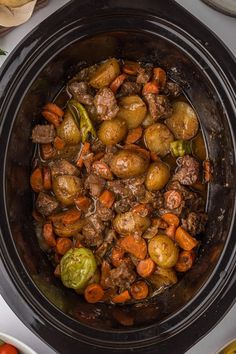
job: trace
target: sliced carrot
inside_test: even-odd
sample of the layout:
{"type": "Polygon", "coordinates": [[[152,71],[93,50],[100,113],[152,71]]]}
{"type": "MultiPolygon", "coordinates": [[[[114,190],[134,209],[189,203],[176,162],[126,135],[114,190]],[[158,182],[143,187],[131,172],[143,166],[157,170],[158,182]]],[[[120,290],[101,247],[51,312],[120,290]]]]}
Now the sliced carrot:
{"type": "Polygon", "coordinates": [[[115,196],[112,192],[108,190],[104,190],[102,194],[100,195],[99,200],[101,204],[107,208],[111,208],[115,200],[115,196]]]}
{"type": "Polygon", "coordinates": [[[73,242],[68,238],[58,238],[56,242],[56,250],[58,254],[63,255],[72,248],[73,244],[73,242]]]}
{"type": "Polygon", "coordinates": [[[109,167],[105,162],[101,161],[95,161],[92,166],[92,169],[93,173],[100,177],[105,179],[107,180],[111,180],[113,179],[113,175],[109,167]]]}
{"type": "Polygon", "coordinates": [[[102,300],[104,296],[104,291],[101,285],[95,283],[87,286],[84,292],[84,296],[87,302],[90,303],[96,303],[102,300]]]}
{"type": "Polygon", "coordinates": [[[30,179],[31,188],[35,191],[34,192],[38,193],[43,190],[43,176],[42,171],[38,166],[32,173],[30,179]]]}
{"type": "Polygon", "coordinates": [[[48,219],[54,223],[56,222],[60,222],[65,225],[69,225],[73,224],[79,220],[81,216],[81,213],[78,209],[74,208],[73,208],[66,211],[56,214],[49,216],[48,219]]]}
{"type": "Polygon", "coordinates": [[[159,161],[160,159],[160,158],[157,153],[153,152],[150,152],[150,157],[152,161],[159,161]]]}
{"type": "Polygon", "coordinates": [[[138,281],[134,283],[133,283],[130,290],[131,294],[134,299],[139,300],[145,299],[148,295],[149,291],[148,285],[143,281],[138,281]]]}
{"type": "Polygon", "coordinates": [[[123,237],[120,241],[120,246],[127,252],[133,254],[136,258],[140,259],[144,259],[146,257],[147,253],[147,245],[144,239],[140,237],[141,238],[135,238],[134,236],[130,235],[123,237]]]}
{"type": "Polygon", "coordinates": [[[81,151],[80,156],[76,163],[77,167],[80,167],[80,169],[83,165],[83,160],[85,156],[86,155],[87,155],[90,149],[90,144],[89,142],[85,142],[81,151]]]}
{"type": "Polygon", "coordinates": [[[169,225],[175,225],[173,226],[178,227],[179,223],[179,219],[175,214],[169,213],[167,213],[161,216],[161,218],[169,225]]]}
{"type": "Polygon", "coordinates": [[[185,272],[192,268],[193,265],[195,260],[195,253],[192,251],[181,251],[179,255],[178,260],[175,266],[176,271],[181,272],[185,272]]]}
{"type": "Polygon", "coordinates": [[[125,74],[121,74],[115,78],[110,85],[110,89],[114,92],[112,93],[116,93],[119,88],[127,77],[127,75],[125,74]]]}
{"type": "Polygon", "coordinates": [[[123,146],[123,149],[128,150],[126,149],[131,150],[135,150],[143,154],[145,158],[150,159],[150,153],[149,151],[145,149],[140,147],[139,145],[133,144],[127,144],[123,146]]]}
{"type": "Polygon", "coordinates": [[[50,123],[51,123],[56,127],[58,127],[60,124],[62,120],[59,116],[54,113],[53,113],[49,111],[43,111],[42,114],[45,119],[50,123]]]}
{"type": "Polygon", "coordinates": [[[45,160],[52,159],[55,155],[56,152],[53,146],[51,146],[53,145],[49,143],[47,144],[41,144],[40,149],[40,153],[43,160],[45,160]]]}
{"type": "Polygon", "coordinates": [[[61,150],[65,147],[65,143],[60,137],[56,136],[54,140],[54,144],[53,142],[55,148],[57,149],[55,150],[61,150]]]}
{"type": "Polygon", "coordinates": [[[113,266],[117,267],[121,265],[121,262],[122,264],[124,260],[123,259],[125,252],[123,248],[116,246],[114,247],[113,248],[111,254],[111,261],[113,266]]]}
{"type": "Polygon", "coordinates": [[[59,106],[54,103],[47,103],[43,108],[43,110],[45,110],[53,113],[60,117],[63,117],[64,113],[64,112],[59,106]]]}
{"type": "Polygon", "coordinates": [[[123,72],[129,75],[135,75],[137,74],[139,69],[140,69],[140,64],[137,62],[129,61],[125,61],[123,68],[122,67],[123,72]]]}
{"type": "Polygon", "coordinates": [[[58,278],[60,278],[61,275],[60,264],[58,264],[55,269],[54,272],[54,276],[58,278]]]}
{"type": "Polygon", "coordinates": [[[150,258],[146,258],[148,259],[141,260],[138,264],[136,269],[138,274],[142,277],[146,278],[147,277],[151,276],[154,271],[156,266],[155,265],[154,261],[150,258]]]}
{"type": "Polygon", "coordinates": [[[158,94],[159,92],[159,87],[157,81],[153,81],[155,80],[148,82],[143,86],[142,94],[144,95],[144,96],[151,93],[154,94],[158,94]]]}
{"type": "Polygon", "coordinates": [[[132,212],[133,212],[140,215],[140,216],[144,217],[148,215],[151,212],[151,208],[149,204],[145,203],[141,203],[136,205],[132,208],[132,212]]]}
{"type": "Polygon", "coordinates": [[[187,251],[189,251],[196,247],[198,243],[198,241],[189,234],[186,230],[181,227],[178,227],[175,234],[175,239],[179,246],[183,249],[187,251]]]}
{"type": "Polygon", "coordinates": [[[125,141],[126,144],[132,144],[139,140],[142,136],[143,130],[141,126],[139,126],[139,127],[131,129],[130,131],[129,129],[129,132],[125,141]]]}
{"type": "Polygon", "coordinates": [[[161,68],[159,67],[153,69],[153,74],[154,80],[156,80],[157,81],[160,88],[163,89],[165,87],[167,78],[166,72],[161,68]]]}
{"type": "Polygon", "coordinates": [[[172,239],[175,240],[175,238],[176,226],[174,225],[170,225],[166,228],[165,233],[166,235],[172,239]]]}
{"type": "Polygon", "coordinates": [[[109,287],[107,283],[107,279],[108,279],[110,275],[110,271],[111,269],[110,265],[107,261],[103,260],[101,267],[101,275],[100,282],[101,286],[105,289],[109,287]]]}
{"type": "Polygon", "coordinates": [[[112,300],[115,303],[123,303],[130,300],[131,298],[130,294],[129,294],[128,290],[126,290],[121,293],[113,297],[112,300]]]}
{"type": "Polygon", "coordinates": [[[51,172],[49,167],[48,166],[44,166],[46,167],[43,167],[43,186],[45,190],[50,190],[52,189],[52,185],[51,172]]]}
{"type": "Polygon", "coordinates": [[[43,236],[46,242],[50,247],[54,247],[56,246],[56,242],[55,237],[53,232],[53,228],[51,222],[48,222],[44,224],[43,229],[43,236]]]}
{"type": "Polygon", "coordinates": [[[81,210],[85,212],[88,210],[90,205],[91,205],[91,201],[88,197],[84,196],[79,196],[78,198],[74,200],[76,206],[81,210]]]}

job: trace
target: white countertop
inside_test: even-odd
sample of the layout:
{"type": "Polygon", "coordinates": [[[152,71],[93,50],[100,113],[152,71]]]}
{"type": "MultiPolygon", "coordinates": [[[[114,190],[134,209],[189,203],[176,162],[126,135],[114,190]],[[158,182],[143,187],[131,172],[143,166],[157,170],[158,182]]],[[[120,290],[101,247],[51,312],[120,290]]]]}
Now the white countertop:
{"type": "MultiPolygon", "coordinates": [[[[208,7],[199,0],[177,0],[178,3],[182,5],[215,32],[232,51],[236,56],[236,19],[223,15],[208,7]]],[[[55,354],[55,352],[51,349],[31,332],[24,325],[16,316],[0,295],[0,332],[5,332],[19,339],[27,344],[39,354],[55,354]]],[[[185,354],[212,354],[223,345],[231,339],[236,336],[236,305],[235,305],[219,324],[206,336],[185,354]]],[[[48,6],[37,12],[28,22],[9,33],[4,37],[0,39],[0,47],[10,53],[25,35],[31,31],[35,26],[61,6],[68,2],[68,0],[51,0],[48,6]]],[[[0,59],[0,66],[6,58],[2,56],[0,59]]]]}

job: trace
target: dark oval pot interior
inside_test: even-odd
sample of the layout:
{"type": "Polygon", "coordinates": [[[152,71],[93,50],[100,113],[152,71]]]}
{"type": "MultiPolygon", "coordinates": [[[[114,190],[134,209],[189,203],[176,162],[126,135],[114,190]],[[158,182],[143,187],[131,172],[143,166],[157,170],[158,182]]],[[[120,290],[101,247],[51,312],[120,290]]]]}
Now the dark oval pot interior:
{"type": "Polygon", "coordinates": [[[121,1],[97,5],[93,2],[87,3],[73,1],[41,25],[26,39],[9,59],[2,71],[1,112],[1,224],[1,292],[12,308],[25,323],[60,353],[70,353],[78,347],[85,352],[128,352],[135,349],[139,352],[154,353],[170,353],[171,348],[176,348],[175,353],[182,353],[217,323],[233,302],[235,290],[235,241],[233,237],[235,198],[235,97],[232,86],[235,82],[232,74],[235,63],[231,56],[213,35],[182,9],[172,2],[141,1],[131,7],[121,1]],[[34,147],[30,138],[32,127],[41,119],[40,112],[43,104],[54,99],[69,78],[83,67],[108,58],[113,57],[151,62],[166,69],[171,78],[180,84],[198,114],[207,146],[208,154],[214,165],[214,181],[209,185],[207,209],[209,219],[206,232],[202,239],[199,258],[192,270],[187,273],[176,286],[146,303],[115,307],[102,304],[91,305],[68,289],[63,288],[53,276],[53,270],[37,243],[31,215],[32,209],[32,195],[29,185],[29,177],[34,147]],[[131,319],[132,326],[122,327],[116,319],[124,316],[131,319]],[[20,304],[13,294],[13,290],[21,297],[20,304]],[[197,29],[201,35],[207,43],[199,41],[197,29]]]}

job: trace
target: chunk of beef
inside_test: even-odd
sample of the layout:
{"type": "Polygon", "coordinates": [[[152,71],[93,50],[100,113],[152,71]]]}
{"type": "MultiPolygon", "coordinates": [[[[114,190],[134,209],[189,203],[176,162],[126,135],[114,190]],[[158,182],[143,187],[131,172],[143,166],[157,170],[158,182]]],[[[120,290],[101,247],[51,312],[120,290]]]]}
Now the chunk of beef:
{"type": "Polygon", "coordinates": [[[93,105],[93,96],[92,96],[90,88],[87,82],[79,82],[76,81],[69,83],[68,88],[69,91],[72,95],[74,99],[83,104],[88,105],[93,105]]]}
{"type": "Polygon", "coordinates": [[[140,201],[142,203],[146,203],[151,204],[153,208],[157,210],[162,207],[164,206],[164,198],[162,193],[158,191],[156,192],[151,192],[146,190],[145,195],[140,201]]]}
{"type": "Polygon", "coordinates": [[[181,184],[186,185],[191,185],[195,183],[198,179],[199,175],[199,167],[200,169],[199,163],[196,159],[191,156],[187,155],[183,156],[185,157],[179,158],[178,157],[177,163],[179,167],[178,171],[177,171],[173,177],[173,180],[178,180],[181,184]]]}
{"type": "Polygon", "coordinates": [[[78,176],[79,172],[77,168],[72,164],[67,161],[68,160],[63,159],[61,160],[56,160],[49,163],[49,166],[51,171],[52,177],[54,177],[58,175],[73,175],[78,176]]]}
{"type": "Polygon", "coordinates": [[[94,197],[99,197],[101,193],[104,188],[105,184],[105,180],[99,177],[92,174],[91,174],[86,178],[85,183],[85,188],[89,190],[91,195],[94,197]]]}
{"type": "Polygon", "coordinates": [[[165,204],[166,208],[172,209],[176,209],[176,208],[180,207],[181,203],[183,203],[183,199],[182,194],[180,191],[174,190],[170,190],[164,193],[165,204]]]}
{"type": "Polygon", "coordinates": [[[126,81],[121,85],[120,92],[120,94],[123,96],[133,95],[137,94],[140,94],[142,86],[142,85],[136,82],[126,81]]]}
{"type": "Polygon", "coordinates": [[[57,209],[58,205],[58,203],[56,199],[48,194],[43,192],[40,192],[37,198],[36,203],[36,208],[42,215],[46,216],[50,215],[57,209]]]}
{"type": "Polygon", "coordinates": [[[146,65],[145,67],[141,67],[138,69],[138,73],[136,81],[139,84],[144,84],[148,82],[150,80],[152,76],[152,72],[153,68],[152,65],[146,65]]]}
{"type": "Polygon", "coordinates": [[[182,220],[183,226],[188,230],[191,235],[195,236],[200,233],[203,232],[204,232],[206,223],[207,221],[207,214],[203,213],[200,213],[190,212],[185,220],[182,220]]]}
{"type": "Polygon", "coordinates": [[[171,81],[167,81],[166,86],[164,92],[166,94],[174,98],[179,96],[181,94],[182,90],[181,88],[178,84],[171,81]]]}
{"type": "Polygon", "coordinates": [[[114,215],[112,210],[103,206],[98,200],[96,207],[96,212],[99,218],[103,221],[109,221],[113,219],[114,215]]]}
{"type": "Polygon", "coordinates": [[[138,176],[140,177],[135,177],[127,179],[124,180],[124,182],[131,191],[133,195],[139,203],[144,198],[146,193],[146,189],[144,185],[145,177],[146,176],[138,176]]]}
{"type": "Polygon", "coordinates": [[[118,196],[119,196],[123,198],[132,198],[133,196],[132,192],[131,191],[128,186],[124,185],[126,184],[119,180],[116,180],[112,181],[108,181],[107,184],[107,188],[111,191],[118,196]]]}
{"type": "Polygon", "coordinates": [[[115,117],[117,114],[119,110],[116,99],[114,94],[110,88],[105,87],[101,89],[100,89],[96,95],[94,99],[94,104],[96,108],[98,116],[103,120],[109,120],[115,117]]]}
{"type": "Polygon", "coordinates": [[[53,142],[56,135],[55,130],[53,125],[49,125],[37,125],[33,128],[32,133],[32,140],[34,143],[47,144],[53,142]]]}
{"type": "Polygon", "coordinates": [[[155,121],[161,118],[168,118],[172,113],[172,107],[169,100],[167,96],[162,95],[158,95],[151,93],[145,95],[145,101],[147,102],[150,114],[155,121]]]}
{"type": "Polygon", "coordinates": [[[122,262],[121,265],[116,268],[111,270],[110,273],[110,277],[109,281],[112,287],[116,287],[117,286],[122,289],[126,289],[130,287],[130,285],[134,282],[136,278],[136,274],[132,269],[126,262],[122,262]]]}
{"type": "Polygon", "coordinates": [[[114,208],[117,214],[122,213],[128,212],[133,206],[134,206],[136,202],[133,200],[129,198],[122,198],[114,203],[114,208]]]}
{"type": "Polygon", "coordinates": [[[116,235],[113,229],[107,229],[105,234],[104,241],[101,246],[97,249],[95,253],[97,257],[101,258],[99,259],[103,258],[111,246],[111,245],[115,239],[116,241],[116,235]]]}
{"type": "Polygon", "coordinates": [[[86,218],[84,228],[83,226],[82,234],[84,238],[83,241],[84,244],[89,247],[99,247],[103,242],[103,232],[105,228],[104,224],[98,216],[97,214],[94,214],[86,218]]]}
{"type": "Polygon", "coordinates": [[[106,148],[106,146],[100,141],[102,140],[96,139],[91,146],[91,148],[92,152],[96,153],[100,152],[104,152],[106,148]]]}

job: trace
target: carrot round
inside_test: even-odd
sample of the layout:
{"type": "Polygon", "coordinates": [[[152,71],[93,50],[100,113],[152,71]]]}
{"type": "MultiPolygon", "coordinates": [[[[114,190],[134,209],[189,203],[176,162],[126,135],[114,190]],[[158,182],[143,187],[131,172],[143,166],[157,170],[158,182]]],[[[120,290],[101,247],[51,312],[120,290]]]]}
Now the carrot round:
{"type": "Polygon", "coordinates": [[[155,265],[154,261],[150,258],[146,258],[148,259],[141,260],[138,264],[136,269],[138,274],[142,277],[146,278],[147,277],[151,276],[155,269],[155,265]]]}
{"type": "Polygon", "coordinates": [[[146,257],[147,253],[147,245],[144,239],[140,237],[140,238],[137,239],[133,236],[131,234],[120,239],[120,246],[127,252],[133,254],[136,258],[140,259],[144,259],[146,257]]]}
{"type": "Polygon", "coordinates": [[[174,240],[175,239],[176,227],[175,225],[170,225],[166,228],[165,233],[168,237],[169,237],[174,240]]]}
{"type": "Polygon", "coordinates": [[[175,240],[181,248],[187,251],[189,251],[196,247],[198,243],[198,241],[189,234],[186,230],[181,227],[178,227],[175,234],[175,240]]]}
{"type": "Polygon", "coordinates": [[[85,155],[87,155],[90,149],[90,144],[89,142],[85,142],[83,146],[81,151],[80,156],[76,163],[77,167],[80,167],[80,169],[83,165],[85,155]]]}
{"type": "Polygon", "coordinates": [[[61,121],[62,121],[60,117],[54,113],[49,111],[43,111],[42,114],[45,119],[50,123],[51,123],[56,127],[58,127],[60,125],[61,121]]]}
{"type": "Polygon", "coordinates": [[[149,291],[148,286],[144,281],[136,281],[138,282],[133,283],[130,290],[132,297],[136,300],[140,300],[145,299],[148,295],[149,291]]]}
{"type": "Polygon", "coordinates": [[[53,145],[49,143],[47,144],[41,144],[40,149],[40,153],[43,160],[47,160],[52,158],[54,157],[56,152],[53,146],[51,146],[53,145]]]}
{"type": "Polygon", "coordinates": [[[53,228],[51,222],[48,222],[44,224],[43,229],[43,236],[45,240],[48,245],[48,246],[53,247],[57,246],[56,245],[56,242],[55,237],[53,232],[53,228]]]}
{"type": "Polygon", "coordinates": [[[139,69],[140,69],[140,64],[137,62],[129,61],[125,61],[125,63],[122,69],[124,73],[128,74],[129,75],[135,75],[137,74],[139,69]]]}
{"type": "Polygon", "coordinates": [[[106,190],[100,195],[99,199],[100,203],[107,208],[111,208],[115,200],[115,195],[110,191],[106,190]]]}
{"type": "Polygon", "coordinates": [[[87,302],[90,303],[96,303],[102,300],[104,296],[104,291],[101,285],[95,283],[87,286],[84,292],[84,296],[87,302]]]}
{"type": "Polygon", "coordinates": [[[127,77],[127,75],[123,73],[124,74],[121,74],[114,79],[110,85],[110,89],[114,92],[112,93],[116,93],[119,88],[127,77]]]}
{"type": "Polygon", "coordinates": [[[43,190],[43,178],[42,171],[38,166],[32,173],[30,179],[31,188],[35,191],[34,192],[38,193],[43,190]]]}
{"type": "Polygon", "coordinates": [[[49,167],[44,167],[43,170],[43,186],[45,190],[49,190],[52,189],[52,185],[51,172],[49,167]]]}
{"type": "Polygon", "coordinates": [[[57,105],[54,103],[47,103],[43,108],[43,110],[49,111],[55,114],[60,117],[62,117],[64,115],[64,111],[57,105]]]}
{"type": "Polygon", "coordinates": [[[113,297],[112,300],[115,303],[123,303],[130,300],[131,298],[131,297],[128,290],[126,290],[121,293],[113,297]]]}
{"type": "Polygon", "coordinates": [[[157,81],[153,80],[154,81],[147,82],[143,87],[142,94],[144,95],[151,94],[149,93],[154,94],[158,94],[159,92],[159,87],[157,81]]]}
{"type": "Polygon", "coordinates": [[[169,213],[167,213],[161,216],[161,218],[169,225],[175,225],[173,226],[178,227],[179,223],[179,219],[175,214],[169,213]]]}
{"type": "Polygon", "coordinates": [[[141,126],[134,128],[130,130],[129,131],[129,132],[125,141],[126,144],[132,144],[139,140],[142,136],[143,130],[141,126]]]}
{"type": "Polygon", "coordinates": [[[178,260],[175,266],[176,271],[181,272],[185,272],[192,268],[192,267],[194,263],[195,257],[195,253],[192,251],[181,251],[179,255],[178,260]]]}
{"type": "Polygon", "coordinates": [[[74,208],[67,210],[67,211],[52,215],[47,218],[54,223],[56,222],[60,222],[65,225],[69,225],[73,224],[79,220],[81,216],[81,212],[75,208],[74,208]]]}
{"type": "Polygon", "coordinates": [[[56,136],[54,140],[54,144],[53,142],[55,148],[57,149],[55,150],[61,150],[65,147],[65,143],[60,137],[56,136]]]}
{"type": "Polygon", "coordinates": [[[153,75],[155,81],[156,79],[157,83],[158,81],[159,87],[163,89],[165,86],[167,78],[166,72],[161,68],[158,67],[153,69],[153,75]]]}
{"type": "Polygon", "coordinates": [[[56,250],[58,254],[63,255],[72,248],[73,244],[73,242],[68,238],[58,238],[56,242],[56,250]]]}
{"type": "Polygon", "coordinates": [[[76,206],[81,210],[85,212],[87,211],[91,203],[91,201],[88,197],[84,196],[79,196],[78,198],[74,200],[76,206]]]}
{"type": "Polygon", "coordinates": [[[113,266],[117,267],[121,265],[121,262],[122,264],[124,260],[123,259],[125,253],[124,249],[121,248],[117,246],[113,247],[111,255],[111,261],[113,265],[113,266]]]}
{"type": "Polygon", "coordinates": [[[133,212],[140,215],[140,216],[144,217],[148,215],[151,211],[151,209],[150,204],[145,203],[141,203],[136,205],[132,208],[132,212],[133,212]]]}

